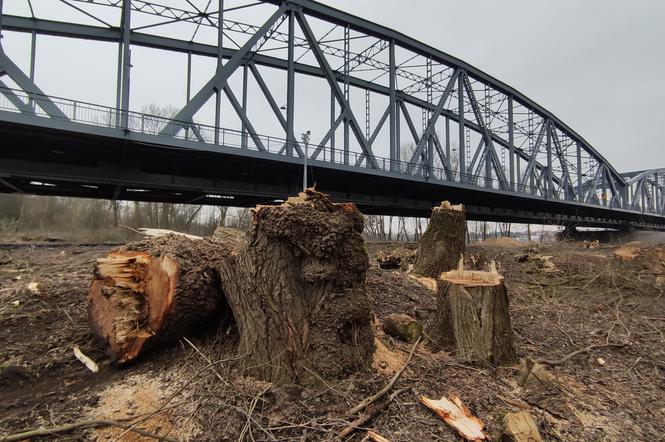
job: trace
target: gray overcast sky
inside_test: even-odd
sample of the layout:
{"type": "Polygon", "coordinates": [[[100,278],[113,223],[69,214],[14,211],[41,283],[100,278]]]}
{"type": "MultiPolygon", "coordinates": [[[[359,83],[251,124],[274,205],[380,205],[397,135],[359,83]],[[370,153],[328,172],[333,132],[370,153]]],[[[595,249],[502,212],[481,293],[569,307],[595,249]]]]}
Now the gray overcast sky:
{"type": "MultiPolygon", "coordinates": [[[[665,123],[665,0],[413,0],[321,0],[327,4],[394,29],[466,61],[515,88],[551,111],[586,139],[620,171],[665,167],[665,145],[662,134],[665,123]]],[[[64,45],[46,36],[38,44],[37,82],[49,93],[107,104],[114,103],[116,48],[110,44],[95,46],[95,51],[90,51],[91,43],[71,41],[64,45]],[[66,74],[52,75],[66,69],[66,74]]],[[[135,105],[152,102],[179,105],[185,101],[183,83],[186,64],[186,56],[135,48],[132,54],[132,100],[135,105]],[[159,73],[157,82],[154,75],[156,67],[159,73]]],[[[320,102],[328,99],[325,89],[299,79],[296,90],[310,90],[302,105],[312,108],[306,113],[321,120],[318,128],[314,123],[298,124],[325,132],[328,117],[320,111],[320,102]]],[[[27,70],[29,48],[29,37],[8,34],[2,44],[14,60],[27,70]]],[[[66,15],[45,18],[69,20],[82,15],[58,2],[50,0],[32,0],[39,15],[58,10],[64,10],[66,15]]],[[[195,63],[193,86],[194,91],[208,79],[214,70],[214,60],[206,60],[206,64],[195,63]]],[[[5,11],[27,9],[25,0],[5,0],[5,11]]],[[[266,81],[285,82],[276,76],[266,81]]],[[[160,0],[177,5],[180,0],[160,0]]],[[[267,117],[277,123],[267,110],[267,117]]],[[[109,13],[118,13],[115,7],[109,13]]]]}
{"type": "Polygon", "coordinates": [[[661,0],[416,0],[408,2],[397,0],[325,0],[321,2],[394,29],[466,61],[519,90],[552,112],[580,134],[605,156],[620,171],[624,171],[665,166],[665,1],[661,0]]]}

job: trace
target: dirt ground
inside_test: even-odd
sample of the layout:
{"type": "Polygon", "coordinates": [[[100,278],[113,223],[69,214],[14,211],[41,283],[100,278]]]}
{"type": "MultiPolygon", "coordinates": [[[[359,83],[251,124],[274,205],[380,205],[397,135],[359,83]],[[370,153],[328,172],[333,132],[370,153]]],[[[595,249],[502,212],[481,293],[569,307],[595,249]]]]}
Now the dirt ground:
{"type": "MultiPolygon", "coordinates": [[[[65,247],[0,249],[0,437],[35,427],[56,427],[68,423],[100,418],[135,424],[137,428],[173,440],[330,440],[350,422],[345,412],[366,397],[378,391],[404,363],[412,346],[383,335],[379,322],[389,313],[407,313],[426,321],[436,310],[435,294],[408,277],[403,270],[380,270],[374,260],[367,276],[367,291],[373,301],[378,351],[363,371],[339,382],[321,381],[320,387],[307,389],[292,385],[278,387],[251,378],[234,369],[237,336],[233,326],[212,327],[169,348],[153,351],[131,366],[120,369],[112,366],[86,323],[86,295],[95,258],[106,254],[108,246],[65,247]],[[74,345],[99,364],[99,373],[91,372],[73,356],[74,345]]],[[[366,424],[392,441],[461,440],[457,434],[419,402],[419,395],[436,398],[454,393],[485,423],[488,434],[496,436],[504,413],[529,408],[545,441],[650,441],[665,439],[665,298],[665,250],[656,245],[660,240],[636,244],[638,256],[627,261],[615,255],[618,244],[572,243],[527,244],[509,240],[493,240],[468,246],[467,266],[480,268],[495,259],[506,280],[518,356],[558,360],[574,351],[595,344],[618,343],[626,346],[595,348],[549,369],[557,378],[561,395],[575,412],[567,420],[526,402],[518,382],[518,367],[471,366],[459,363],[452,354],[431,352],[423,341],[394,388],[401,392],[378,417],[366,424]],[[545,255],[553,267],[542,265],[545,255]]],[[[153,440],[117,427],[96,428],[86,427],[46,438],[62,440],[153,440]]],[[[371,255],[397,246],[384,244],[369,247],[371,255]]],[[[361,441],[366,433],[358,430],[345,440],[361,441]]]]}

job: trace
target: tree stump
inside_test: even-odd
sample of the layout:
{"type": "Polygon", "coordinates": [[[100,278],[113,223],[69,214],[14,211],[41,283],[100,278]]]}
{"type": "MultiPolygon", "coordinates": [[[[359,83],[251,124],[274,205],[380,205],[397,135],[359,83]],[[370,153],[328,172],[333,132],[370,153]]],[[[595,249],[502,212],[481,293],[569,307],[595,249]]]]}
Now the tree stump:
{"type": "Polygon", "coordinates": [[[513,344],[513,336],[509,312],[509,303],[503,277],[497,273],[493,263],[490,272],[463,270],[463,261],[461,258],[458,269],[442,273],[438,283],[437,291],[438,301],[436,317],[430,330],[430,334],[438,345],[446,349],[454,350],[458,359],[469,362],[474,361],[499,365],[516,363],[517,359],[513,344]]]}
{"type": "Polygon", "coordinates": [[[333,204],[322,194],[312,189],[308,190],[278,206],[259,206],[252,211],[253,224],[245,245],[219,264],[220,282],[235,317],[240,336],[238,353],[245,356],[238,364],[245,372],[261,379],[278,383],[318,383],[320,378],[339,378],[370,364],[374,347],[374,338],[370,320],[370,304],[365,292],[364,281],[369,262],[362,235],[364,224],[363,217],[353,204],[333,204]]]}
{"type": "Polygon", "coordinates": [[[215,265],[219,256],[230,252],[231,247],[223,242],[209,239],[193,240],[183,236],[169,235],[136,242],[110,252],[106,257],[97,260],[89,293],[88,321],[92,329],[106,343],[108,352],[114,362],[121,364],[132,361],[151,346],[160,343],[172,342],[200,327],[208,321],[221,316],[227,306],[219,285],[215,265]]]}
{"type": "Polygon", "coordinates": [[[441,273],[455,268],[456,264],[465,250],[466,228],[465,210],[463,205],[452,205],[447,201],[443,201],[440,206],[433,209],[427,229],[421,238],[416,252],[413,271],[419,275],[437,278],[441,273]]]}

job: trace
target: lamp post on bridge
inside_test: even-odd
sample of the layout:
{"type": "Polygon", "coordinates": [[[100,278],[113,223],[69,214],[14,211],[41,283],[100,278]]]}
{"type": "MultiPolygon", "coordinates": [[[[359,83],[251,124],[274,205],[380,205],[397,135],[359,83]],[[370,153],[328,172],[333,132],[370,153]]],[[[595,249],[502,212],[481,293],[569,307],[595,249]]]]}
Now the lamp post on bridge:
{"type": "Polygon", "coordinates": [[[308,152],[308,146],[310,138],[311,132],[309,129],[306,133],[302,133],[301,136],[304,146],[304,158],[303,181],[303,191],[307,190],[307,174],[308,152]]]}

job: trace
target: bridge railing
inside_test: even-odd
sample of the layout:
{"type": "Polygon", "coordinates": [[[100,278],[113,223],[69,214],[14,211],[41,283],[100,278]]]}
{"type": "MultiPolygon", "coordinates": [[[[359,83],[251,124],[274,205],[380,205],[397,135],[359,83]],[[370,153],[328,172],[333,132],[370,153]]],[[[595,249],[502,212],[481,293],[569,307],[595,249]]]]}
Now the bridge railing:
{"type": "MultiPolygon", "coordinates": [[[[249,133],[244,131],[196,123],[177,122],[181,125],[169,125],[171,118],[131,111],[123,112],[112,107],[71,99],[33,94],[19,90],[0,87],[0,110],[27,113],[35,116],[116,129],[124,129],[134,132],[157,136],[168,139],[173,138],[242,149],[259,150],[277,155],[286,155],[286,138],[249,133]],[[48,114],[38,103],[47,100],[54,104],[65,116],[48,114]],[[172,133],[162,134],[166,127],[177,127],[172,133]]],[[[389,158],[374,156],[375,164],[381,170],[390,174],[416,176],[430,181],[446,183],[458,183],[488,189],[503,190],[522,195],[531,195],[549,199],[571,200],[561,191],[542,192],[541,187],[526,183],[501,182],[493,177],[460,173],[443,167],[415,168],[409,162],[393,160],[389,158]]],[[[366,157],[360,153],[324,146],[310,145],[308,161],[312,164],[327,163],[362,168],[370,167],[366,157]],[[319,150],[315,159],[313,153],[319,150]]],[[[293,151],[298,151],[294,142],[293,151]]]]}

